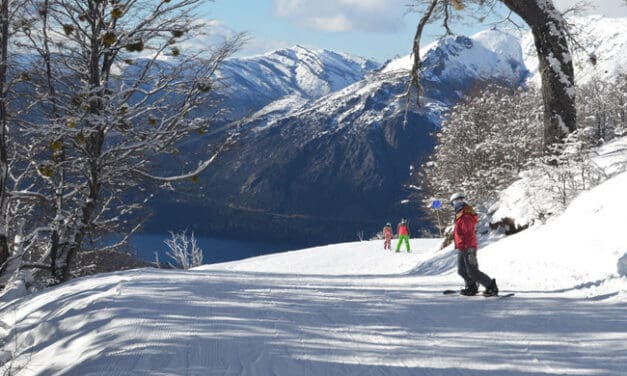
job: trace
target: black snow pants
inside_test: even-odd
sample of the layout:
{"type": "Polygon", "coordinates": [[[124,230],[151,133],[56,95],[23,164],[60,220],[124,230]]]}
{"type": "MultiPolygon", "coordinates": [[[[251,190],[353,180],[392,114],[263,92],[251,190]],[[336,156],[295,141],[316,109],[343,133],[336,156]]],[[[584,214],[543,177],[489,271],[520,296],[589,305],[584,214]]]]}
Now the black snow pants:
{"type": "Polygon", "coordinates": [[[477,255],[477,250],[474,248],[469,248],[465,250],[458,250],[458,274],[464,279],[466,287],[474,285],[477,282],[486,287],[491,284],[491,278],[487,275],[479,270],[477,255]]]}

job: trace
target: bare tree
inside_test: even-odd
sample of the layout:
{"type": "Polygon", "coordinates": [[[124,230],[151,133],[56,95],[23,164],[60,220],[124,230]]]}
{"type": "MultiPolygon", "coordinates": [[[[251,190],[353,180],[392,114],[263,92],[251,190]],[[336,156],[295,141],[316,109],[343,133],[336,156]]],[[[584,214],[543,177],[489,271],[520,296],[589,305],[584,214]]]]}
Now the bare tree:
{"type": "MultiPolygon", "coordinates": [[[[12,194],[9,185],[11,166],[13,162],[11,149],[15,146],[10,140],[10,125],[14,116],[10,116],[14,113],[9,108],[11,90],[16,81],[15,75],[11,75],[10,68],[10,48],[15,31],[15,24],[24,5],[24,0],[0,0],[0,274],[6,269],[9,263],[11,253],[9,235],[11,223],[7,215],[12,194]]],[[[0,286],[4,282],[0,280],[0,286]]]]}
{"type": "Polygon", "coordinates": [[[523,19],[531,29],[539,59],[539,69],[542,81],[542,92],[544,104],[544,142],[546,150],[550,150],[550,146],[556,142],[560,142],[570,133],[576,130],[576,117],[574,75],[572,60],[569,48],[569,37],[567,25],[562,16],[555,8],[551,0],[532,0],[526,1],[508,0],[419,0],[425,7],[424,13],[418,25],[413,44],[413,55],[414,59],[409,88],[416,87],[419,97],[421,93],[420,80],[421,61],[420,54],[420,42],[424,27],[430,20],[443,19],[445,28],[449,30],[450,13],[455,11],[462,12],[466,11],[470,15],[479,18],[480,11],[493,9],[497,3],[501,3],[523,19]]]}
{"type": "MultiPolygon", "coordinates": [[[[471,94],[466,100],[454,106],[446,116],[441,128],[435,135],[438,144],[428,162],[423,165],[419,177],[419,184],[429,196],[426,203],[430,203],[432,199],[446,199],[450,194],[452,187],[463,190],[470,196],[480,209],[485,209],[491,205],[498,192],[516,180],[520,171],[524,170],[529,161],[541,155],[542,149],[541,118],[542,114],[540,94],[533,90],[515,90],[493,86],[476,88],[477,96],[471,94]]],[[[444,211],[451,210],[445,206],[444,211]]]]}
{"type": "Polygon", "coordinates": [[[178,233],[170,232],[171,239],[163,241],[168,246],[169,250],[166,255],[175,260],[176,264],[171,266],[177,268],[186,270],[198,266],[202,265],[203,257],[203,250],[197,245],[197,240],[193,232],[188,236],[186,230],[178,233]]]}
{"type": "Polygon", "coordinates": [[[37,52],[37,58],[23,70],[29,79],[28,113],[20,119],[20,133],[31,140],[23,158],[35,161],[29,165],[29,189],[40,197],[37,209],[39,216],[29,230],[26,247],[38,246],[42,249],[37,258],[26,263],[25,267],[46,269],[50,272],[54,283],[70,279],[77,253],[86,248],[114,248],[122,245],[139,225],[135,219],[146,203],[145,186],[148,181],[165,183],[186,179],[192,182],[234,141],[234,134],[217,144],[208,146],[204,158],[194,165],[193,158],[177,169],[163,170],[168,157],[178,158],[178,146],[182,141],[206,133],[211,123],[201,110],[219,106],[210,94],[222,84],[215,76],[216,68],[242,44],[244,35],[239,35],[219,46],[208,47],[203,51],[187,52],[179,43],[205,27],[196,21],[194,12],[203,0],[157,1],[131,0],[124,1],[80,0],[34,0],[29,3],[32,17],[22,24],[22,48],[37,52]],[[111,233],[123,235],[119,243],[107,244],[102,240],[111,233]]]}
{"type": "MultiPolygon", "coordinates": [[[[6,92],[8,57],[9,23],[9,0],[0,0],[0,213],[5,213],[5,209],[7,200],[6,191],[6,183],[8,172],[8,155],[6,142],[7,126],[7,118],[6,103],[7,97],[6,92]]],[[[5,226],[1,225],[0,230],[0,267],[3,267],[9,256],[7,237],[5,226]]]]}

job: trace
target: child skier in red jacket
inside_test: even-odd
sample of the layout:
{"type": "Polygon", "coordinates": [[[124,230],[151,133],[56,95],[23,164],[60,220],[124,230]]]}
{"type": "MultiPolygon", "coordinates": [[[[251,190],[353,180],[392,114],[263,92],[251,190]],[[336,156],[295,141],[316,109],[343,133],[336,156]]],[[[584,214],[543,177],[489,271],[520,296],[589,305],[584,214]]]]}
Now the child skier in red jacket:
{"type": "Polygon", "coordinates": [[[393,232],[391,223],[388,222],[383,228],[384,244],[384,250],[387,249],[391,250],[391,240],[393,236],[393,232]]]}

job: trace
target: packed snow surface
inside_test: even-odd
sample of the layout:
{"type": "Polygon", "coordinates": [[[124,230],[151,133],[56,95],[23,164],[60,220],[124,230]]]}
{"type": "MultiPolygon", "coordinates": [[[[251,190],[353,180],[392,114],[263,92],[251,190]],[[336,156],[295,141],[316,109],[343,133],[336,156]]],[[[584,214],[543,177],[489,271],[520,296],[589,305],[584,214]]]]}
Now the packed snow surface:
{"type": "Polygon", "coordinates": [[[497,280],[502,293],[515,292],[516,296],[502,299],[440,294],[443,289],[459,289],[462,280],[455,273],[455,249],[438,250],[440,239],[411,239],[412,253],[383,251],[381,241],[345,243],[204,266],[188,271],[144,269],[82,278],[22,299],[2,299],[0,321],[2,375],[465,375],[624,375],[627,368],[627,246],[623,232],[627,226],[627,201],[623,199],[627,180],[626,172],[579,196],[561,216],[518,234],[481,247],[479,254],[481,268],[497,280]]]}

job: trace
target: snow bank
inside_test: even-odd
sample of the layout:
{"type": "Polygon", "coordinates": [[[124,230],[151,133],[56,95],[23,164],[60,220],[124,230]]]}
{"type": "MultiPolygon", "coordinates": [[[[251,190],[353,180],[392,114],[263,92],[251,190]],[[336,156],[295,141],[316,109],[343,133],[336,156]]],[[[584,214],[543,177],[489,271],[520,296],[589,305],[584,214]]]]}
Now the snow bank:
{"type": "Polygon", "coordinates": [[[588,191],[581,193],[561,215],[551,219],[544,225],[534,227],[488,246],[481,251],[482,266],[500,276],[512,289],[529,290],[547,290],[572,288],[589,283],[599,283],[610,278],[625,278],[624,262],[627,252],[624,232],[627,228],[627,201],[623,198],[627,185],[627,171],[588,191]]]}
{"type": "MultiPolygon", "coordinates": [[[[563,212],[564,208],[562,202],[557,202],[553,190],[557,189],[558,183],[555,177],[549,176],[548,172],[536,169],[521,172],[520,179],[499,193],[499,200],[491,209],[491,222],[495,223],[505,218],[512,218],[518,226],[534,225],[540,220],[563,212]]],[[[606,177],[611,177],[627,170],[627,137],[622,137],[614,140],[596,149],[590,159],[606,177]]],[[[581,172],[574,172],[575,176],[581,172]]]]}

